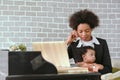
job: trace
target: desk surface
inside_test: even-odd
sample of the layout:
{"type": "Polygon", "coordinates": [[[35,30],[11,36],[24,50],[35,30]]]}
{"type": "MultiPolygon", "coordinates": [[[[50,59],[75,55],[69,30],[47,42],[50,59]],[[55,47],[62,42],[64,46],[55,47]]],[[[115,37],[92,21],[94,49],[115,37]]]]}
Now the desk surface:
{"type": "Polygon", "coordinates": [[[6,80],[102,80],[100,78],[101,74],[99,73],[85,73],[87,74],[83,73],[85,74],[43,74],[39,75],[39,74],[34,75],[36,74],[28,75],[11,75],[6,77],[6,80]]]}

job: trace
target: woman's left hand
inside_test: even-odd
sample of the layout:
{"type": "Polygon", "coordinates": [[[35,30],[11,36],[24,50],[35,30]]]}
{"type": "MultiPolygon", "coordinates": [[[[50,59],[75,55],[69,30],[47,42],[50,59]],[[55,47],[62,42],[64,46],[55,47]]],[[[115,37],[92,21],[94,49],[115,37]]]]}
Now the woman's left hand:
{"type": "Polygon", "coordinates": [[[103,65],[95,63],[93,63],[93,66],[97,68],[99,69],[97,70],[101,70],[105,67],[103,65]]]}

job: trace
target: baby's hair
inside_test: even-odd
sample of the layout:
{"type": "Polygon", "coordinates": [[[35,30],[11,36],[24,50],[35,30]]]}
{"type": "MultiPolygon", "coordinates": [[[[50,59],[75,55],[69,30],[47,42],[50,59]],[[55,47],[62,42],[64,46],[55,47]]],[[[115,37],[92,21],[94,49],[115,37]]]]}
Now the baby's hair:
{"type": "Polygon", "coordinates": [[[83,55],[87,52],[88,49],[94,50],[94,48],[90,46],[84,46],[80,48],[80,52],[82,56],[83,55]]]}

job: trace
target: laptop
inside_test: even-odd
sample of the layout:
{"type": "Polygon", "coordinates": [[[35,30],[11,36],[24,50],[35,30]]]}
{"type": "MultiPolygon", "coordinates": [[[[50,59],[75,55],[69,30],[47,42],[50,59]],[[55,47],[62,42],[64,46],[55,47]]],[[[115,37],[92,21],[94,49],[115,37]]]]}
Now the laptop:
{"type": "Polygon", "coordinates": [[[51,42],[53,41],[49,42],[33,42],[32,44],[34,52],[35,51],[41,51],[43,58],[48,61],[52,63],[57,67],[70,67],[69,59],[67,51],[67,48],[64,41],[57,41],[51,42]]]}
{"type": "Polygon", "coordinates": [[[74,67],[74,68],[70,66],[70,63],[67,51],[67,47],[64,41],[56,41],[52,42],[54,41],[51,41],[47,42],[32,42],[32,46],[34,51],[41,51],[41,53],[44,59],[53,64],[54,64],[60,74],[62,71],[62,73],[66,72],[64,73],[68,72],[72,72],[70,73],[75,72],[88,72],[88,69],[79,67],[74,67]]]}

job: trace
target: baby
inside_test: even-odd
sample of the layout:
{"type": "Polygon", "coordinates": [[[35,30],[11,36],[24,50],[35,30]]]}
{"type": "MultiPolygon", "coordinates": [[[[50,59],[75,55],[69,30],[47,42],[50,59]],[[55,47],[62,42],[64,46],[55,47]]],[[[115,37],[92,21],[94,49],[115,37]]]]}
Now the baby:
{"type": "Polygon", "coordinates": [[[84,67],[87,67],[89,71],[94,72],[98,72],[98,69],[96,65],[95,67],[96,62],[95,64],[96,57],[95,56],[95,51],[93,47],[89,46],[83,46],[85,47],[81,47],[80,50],[81,48],[80,53],[82,57],[82,59],[83,61],[79,63],[78,61],[78,66],[84,67]],[[81,65],[82,65],[83,66],[81,66],[81,65]]]}

